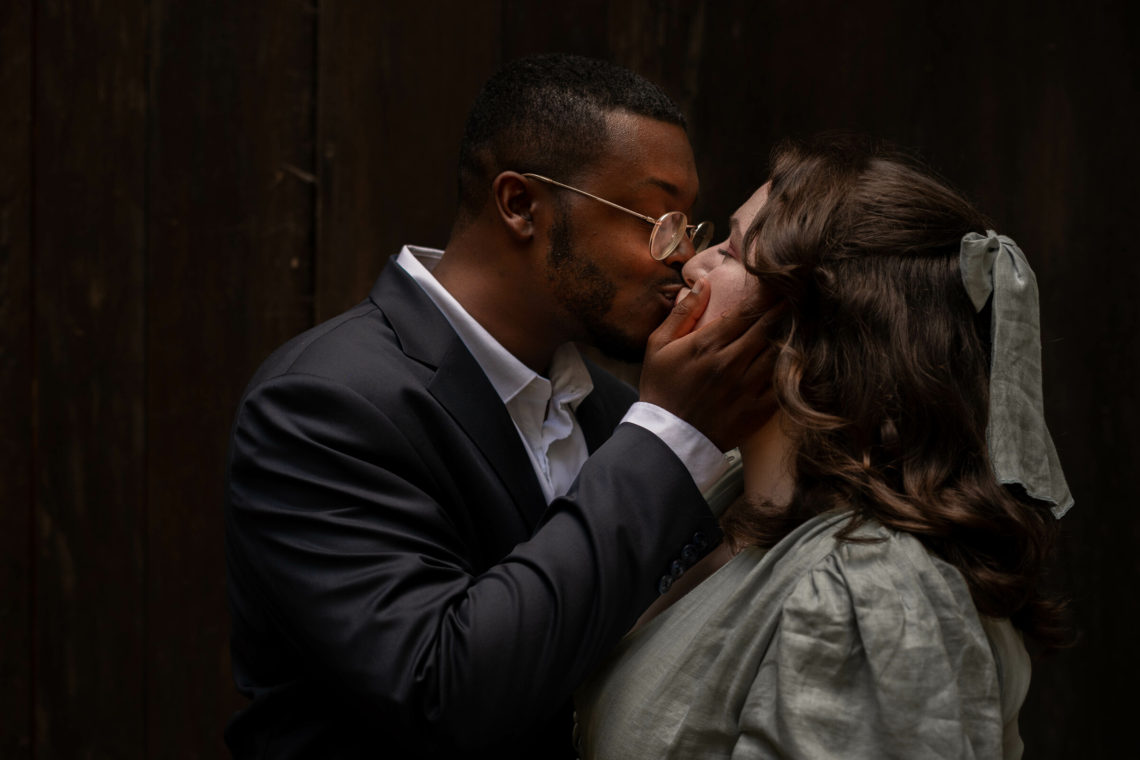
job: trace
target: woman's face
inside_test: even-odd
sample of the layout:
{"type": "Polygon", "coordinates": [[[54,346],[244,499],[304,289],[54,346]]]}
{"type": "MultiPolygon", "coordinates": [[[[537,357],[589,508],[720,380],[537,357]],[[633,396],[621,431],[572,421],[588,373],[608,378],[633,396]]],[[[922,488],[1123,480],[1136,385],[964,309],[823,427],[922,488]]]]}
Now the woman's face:
{"type": "MultiPolygon", "coordinates": [[[[748,300],[757,300],[759,296],[759,284],[756,277],[747,272],[742,262],[744,234],[766,201],[769,187],[767,183],[757,190],[732,216],[729,223],[730,233],[728,238],[719,244],[711,246],[687,261],[682,270],[686,284],[690,287],[702,277],[706,278],[710,292],[710,302],[697,323],[698,327],[734,309],[748,300]]],[[[682,300],[690,290],[684,287],[678,294],[677,301],[682,300]]]]}

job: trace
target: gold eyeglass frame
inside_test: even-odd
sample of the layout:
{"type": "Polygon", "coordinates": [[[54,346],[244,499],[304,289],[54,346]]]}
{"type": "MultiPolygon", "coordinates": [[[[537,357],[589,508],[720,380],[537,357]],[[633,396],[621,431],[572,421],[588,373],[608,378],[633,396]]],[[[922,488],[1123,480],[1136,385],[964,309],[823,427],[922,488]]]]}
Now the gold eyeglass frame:
{"type": "Polygon", "coordinates": [[[683,235],[693,243],[695,253],[699,253],[707,247],[714,233],[714,226],[712,222],[706,221],[693,225],[688,224],[688,218],[683,212],[677,211],[667,212],[657,219],[632,210],[583,190],[535,173],[523,173],[523,176],[541,181],[582,195],[638,218],[653,226],[650,241],[650,256],[656,260],[664,261],[675,252],[681,243],[682,235],[678,235],[661,256],[654,255],[653,251],[656,237],[666,219],[673,215],[681,215],[683,235]]]}

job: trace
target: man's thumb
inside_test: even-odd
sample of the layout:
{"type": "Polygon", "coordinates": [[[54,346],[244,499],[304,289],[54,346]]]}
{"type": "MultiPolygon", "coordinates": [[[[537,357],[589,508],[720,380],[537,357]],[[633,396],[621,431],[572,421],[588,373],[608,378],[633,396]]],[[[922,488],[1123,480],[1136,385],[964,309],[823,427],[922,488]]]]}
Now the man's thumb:
{"type": "Polygon", "coordinates": [[[671,341],[691,332],[708,305],[710,296],[710,290],[707,280],[702,276],[692,287],[689,293],[675,305],[672,311],[654,334],[662,337],[667,341],[671,341]]]}

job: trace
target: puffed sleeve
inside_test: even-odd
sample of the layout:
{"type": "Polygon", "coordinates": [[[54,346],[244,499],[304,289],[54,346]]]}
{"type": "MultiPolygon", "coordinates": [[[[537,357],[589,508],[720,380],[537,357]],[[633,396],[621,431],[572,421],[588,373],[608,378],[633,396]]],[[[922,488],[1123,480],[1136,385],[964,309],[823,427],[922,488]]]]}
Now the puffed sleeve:
{"type": "Polygon", "coordinates": [[[963,578],[952,566],[932,556],[912,536],[882,531],[883,540],[869,543],[842,542],[799,581],[785,602],[774,640],[762,661],[740,717],[741,731],[732,758],[858,758],[953,759],[1001,757],[1003,728],[997,670],[991,649],[963,578]]]}

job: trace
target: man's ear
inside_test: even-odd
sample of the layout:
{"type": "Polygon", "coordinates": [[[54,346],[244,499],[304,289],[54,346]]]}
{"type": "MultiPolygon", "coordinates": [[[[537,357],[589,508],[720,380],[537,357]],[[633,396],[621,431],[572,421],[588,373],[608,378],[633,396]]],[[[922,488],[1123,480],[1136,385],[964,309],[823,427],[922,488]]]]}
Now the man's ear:
{"type": "Polygon", "coordinates": [[[534,217],[536,202],[527,179],[517,172],[505,171],[496,176],[492,184],[492,196],[499,218],[512,235],[521,241],[531,240],[535,233],[534,217]]]}

